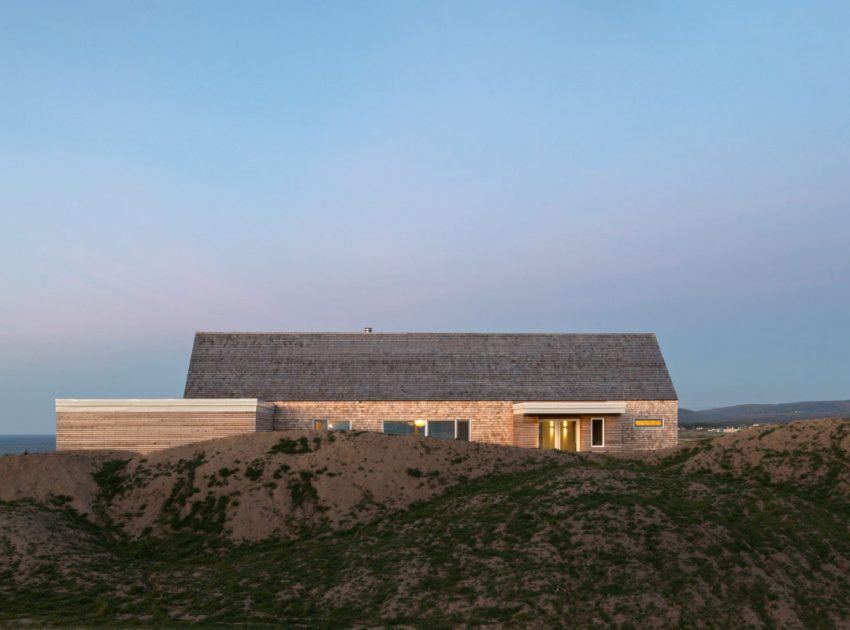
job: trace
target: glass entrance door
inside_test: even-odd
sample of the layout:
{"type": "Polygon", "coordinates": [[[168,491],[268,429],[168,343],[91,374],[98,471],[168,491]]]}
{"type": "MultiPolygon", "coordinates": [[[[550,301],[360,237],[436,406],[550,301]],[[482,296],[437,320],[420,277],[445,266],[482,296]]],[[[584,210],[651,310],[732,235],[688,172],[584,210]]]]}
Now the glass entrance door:
{"type": "Polygon", "coordinates": [[[542,449],[554,449],[568,451],[578,451],[578,421],[567,419],[545,419],[539,421],[538,446],[542,449]]]}
{"type": "Polygon", "coordinates": [[[541,420],[539,423],[539,448],[544,449],[556,449],[556,441],[555,420],[541,420]]]}
{"type": "Polygon", "coordinates": [[[577,421],[573,420],[559,420],[559,449],[565,451],[577,451],[577,421]]]}

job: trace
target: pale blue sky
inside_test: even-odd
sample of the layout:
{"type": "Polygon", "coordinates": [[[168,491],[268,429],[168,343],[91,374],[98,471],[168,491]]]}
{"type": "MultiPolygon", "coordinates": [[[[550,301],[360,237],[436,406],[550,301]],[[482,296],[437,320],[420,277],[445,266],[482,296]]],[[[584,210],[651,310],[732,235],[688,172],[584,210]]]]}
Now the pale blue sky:
{"type": "Polygon", "coordinates": [[[0,2],[0,433],[51,432],[54,397],[181,396],[194,330],[358,330],[368,324],[382,331],[655,331],[658,335],[683,405],[697,408],[738,403],[850,398],[850,4],[842,2],[168,2],[0,2]]]}

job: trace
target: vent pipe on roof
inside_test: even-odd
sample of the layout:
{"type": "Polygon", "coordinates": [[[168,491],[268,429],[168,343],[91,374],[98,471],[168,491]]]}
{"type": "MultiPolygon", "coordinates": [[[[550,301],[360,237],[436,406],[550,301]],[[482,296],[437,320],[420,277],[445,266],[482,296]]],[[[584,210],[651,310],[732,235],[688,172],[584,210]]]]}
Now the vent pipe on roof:
{"type": "Polygon", "coordinates": [[[367,334],[374,332],[372,327],[365,327],[363,330],[364,333],[367,334]]]}

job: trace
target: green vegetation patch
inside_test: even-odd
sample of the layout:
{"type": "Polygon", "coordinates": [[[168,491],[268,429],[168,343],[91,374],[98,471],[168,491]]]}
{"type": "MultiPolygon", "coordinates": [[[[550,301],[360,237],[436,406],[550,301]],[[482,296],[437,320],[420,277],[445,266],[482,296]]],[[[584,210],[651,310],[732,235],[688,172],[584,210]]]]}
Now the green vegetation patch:
{"type": "MultiPolygon", "coordinates": [[[[286,437],[284,437],[271,447],[267,454],[289,454],[294,455],[303,454],[311,452],[309,440],[305,437],[301,437],[296,440],[286,437]]],[[[318,437],[314,439],[317,450],[322,442],[318,437]]]]}
{"type": "Polygon", "coordinates": [[[125,488],[126,478],[124,473],[130,461],[129,459],[117,459],[104,462],[101,466],[92,476],[95,481],[99,486],[100,498],[107,503],[124,492],[125,488]]]}
{"type": "Polygon", "coordinates": [[[276,479],[280,479],[292,468],[288,464],[282,462],[274,471],[272,476],[276,479]]]}
{"type": "MultiPolygon", "coordinates": [[[[208,494],[202,498],[195,498],[202,491],[195,484],[197,470],[205,461],[204,453],[197,453],[191,460],[180,459],[176,468],[178,476],[172,487],[169,497],[165,500],[160,516],[160,523],[175,532],[189,531],[212,536],[209,540],[199,536],[195,541],[219,543],[217,539],[222,533],[226,519],[226,508],[236,494],[224,495],[208,494]]],[[[238,471],[224,468],[218,471],[219,475],[225,478],[238,471]]]]}
{"type": "Polygon", "coordinates": [[[246,467],[245,472],[245,477],[253,481],[257,481],[261,478],[264,471],[265,464],[264,460],[260,459],[255,459],[246,467]]]}
{"type": "Polygon", "coordinates": [[[289,480],[287,484],[294,507],[301,507],[308,503],[315,503],[318,499],[318,495],[316,490],[312,483],[314,476],[313,471],[300,471],[298,476],[289,480]]]}

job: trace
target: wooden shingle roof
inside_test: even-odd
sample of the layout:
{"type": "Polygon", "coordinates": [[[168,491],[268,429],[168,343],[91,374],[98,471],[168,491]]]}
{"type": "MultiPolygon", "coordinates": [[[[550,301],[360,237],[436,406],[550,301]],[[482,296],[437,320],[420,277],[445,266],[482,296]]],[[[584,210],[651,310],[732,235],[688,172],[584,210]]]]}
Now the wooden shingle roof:
{"type": "Polygon", "coordinates": [[[340,401],[345,400],[494,400],[519,401],[654,400],[678,399],[654,334],[325,333],[198,333],[195,337],[185,391],[185,398],[258,398],[262,400],[340,401]]]}

